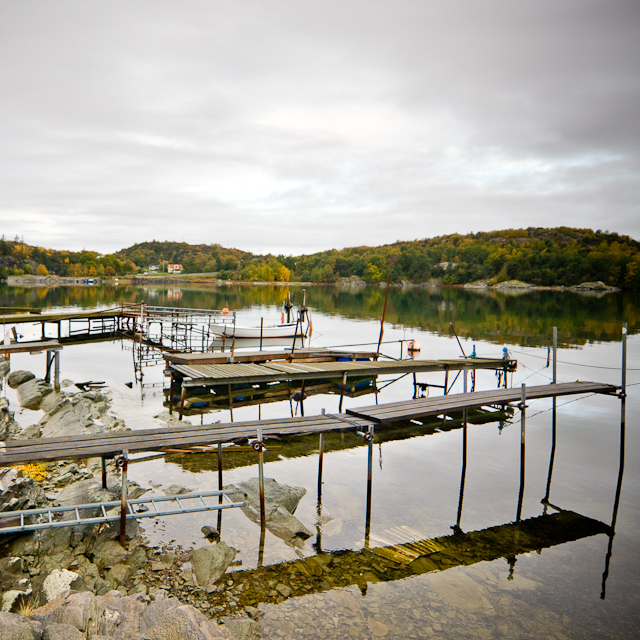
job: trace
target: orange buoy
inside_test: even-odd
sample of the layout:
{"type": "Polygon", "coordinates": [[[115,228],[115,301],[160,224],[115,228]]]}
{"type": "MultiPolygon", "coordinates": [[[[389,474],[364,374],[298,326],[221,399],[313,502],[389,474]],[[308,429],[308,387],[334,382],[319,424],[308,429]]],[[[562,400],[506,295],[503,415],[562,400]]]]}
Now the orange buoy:
{"type": "Polygon", "coordinates": [[[222,309],[222,315],[227,316],[229,315],[229,309],[226,307],[222,309]]]}
{"type": "Polygon", "coordinates": [[[419,342],[415,340],[413,340],[409,342],[407,349],[411,352],[416,352],[421,350],[421,346],[419,342]]]}

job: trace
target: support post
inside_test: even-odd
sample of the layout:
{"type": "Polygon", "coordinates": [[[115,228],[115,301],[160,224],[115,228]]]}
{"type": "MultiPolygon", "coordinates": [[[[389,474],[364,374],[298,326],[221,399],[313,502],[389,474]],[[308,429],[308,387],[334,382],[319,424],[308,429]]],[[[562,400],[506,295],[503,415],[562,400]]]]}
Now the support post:
{"type": "Polygon", "coordinates": [[[186,395],[186,388],[183,382],[181,385],[181,398],[179,412],[179,420],[182,420],[183,416],[184,406],[186,395]]]}
{"type": "Polygon", "coordinates": [[[262,429],[257,429],[257,441],[255,447],[258,451],[259,457],[259,483],[260,505],[260,517],[261,531],[264,531],[266,527],[266,510],[265,505],[264,482],[264,448],[262,434],[262,429]]]}
{"type": "Polygon", "coordinates": [[[342,410],[343,401],[347,378],[347,373],[346,370],[343,374],[340,398],[338,412],[340,413],[342,410]]]}
{"type": "Polygon", "coordinates": [[[260,332],[260,337],[259,350],[262,351],[263,343],[263,317],[261,317],[260,332]]]}
{"type": "Polygon", "coordinates": [[[101,459],[102,482],[102,488],[106,490],[107,488],[108,490],[107,481],[107,477],[106,458],[103,456],[101,459]]]}
{"type": "Polygon", "coordinates": [[[447,395],[448,391],[448,375],[449,371],[448,368],[449,367],[445,368],[444,387],[444,395],[447,395]]]}
{"type": "Polygon", "coordinates": [[[467,385],[468,371],[465,367],[463,374],[463,393],[466,394],[467,392],[467,385]]]}
{"type": "Polygon", "coordinates": [[[521,439],[520,462],[520,484],[516,522],[521,520],[525,481],[525,454],[526,432],[526,386],[523,382],[521,386],[521,401],[519,407],[521,411],[521,439]]]}
{"type": "Polygon", "coordinates": [[[627,339],[628,327],[625,321],[622,328],[622,344],[621,385],[621,392],[623,397],[626,397],[626,384],[627,362],[627,339]]]}
{"type": "Polygon", "coordinates": [[[558,331],[557,327],[553,327],[553,376],[552,381],[554,384],[557,383],[557,355],[558,335],[558,331]]]}
{"type": "Polygon", "coordinates": [[[389,292],[391,276],[390,274],[388,277],[383,310],[383,314],[381,318],[379,339],[377,349],[377,357],[379,357],[381,345],[383,337],[384,329],[384,322],[386,314],[387,304],[389,292]]]}
{"type": "Polygon", "coordinates": [[[54,390],[59,393],[60,390],[60,351],[56,350],[54,353],[54,390]]]}
{"type": "Polygon", "coordinates": [[[127,480],[128,454],[128,450],[124,450],[117,461],[117,465],[122,469],[121,492],[121,504],[120,527],[120,543],[122,547],[126,547],[126,526],[127,504],[127,495],[128,489],[127,480]]]}
{"type": "Polygon", "coordinates": [[[173,370],[171,370],[170,375],[169,398],[169,414],[172,415],[173,413],[173,398],[174,378],[174,374],[173,370]]]}
{"type": "Polygon", "coordinates": [[[371,515],[372,489],[373,446],[374,434],[374,425],[369,425],[366,437],[368,444],[368,465],[367,486],[366,509],[365,536],[365,548],[368,550],[369,546],[371,515]]]}

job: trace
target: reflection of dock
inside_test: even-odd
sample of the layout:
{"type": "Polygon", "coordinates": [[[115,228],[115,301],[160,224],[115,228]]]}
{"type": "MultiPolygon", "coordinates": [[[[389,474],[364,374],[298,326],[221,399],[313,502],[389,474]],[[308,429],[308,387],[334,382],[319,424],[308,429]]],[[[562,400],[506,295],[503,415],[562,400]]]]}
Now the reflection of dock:
{"type": "MultiPolygon", "coordinates": [[[[511,563],[515,562],[516,556],[531,552],[539,552],[544,549],[596,535],[610,532],[610,527],[603,523],[570,511],[563,511],[517,522],[492,527],[482,530],[427,539],[417,539],[411,530],[398,528],[385,536],[389,538],[404,536],[405,542],[385,544],[355,551],[319,551],[317,555],[294,561],[248,570],[231,572],[225,577],[236,585],[256,585],[249,591],[245,590],[240,597],[260,602],[270,602],[275,600],[269,584],[274,580],[290,585],[290,598],[355,585],[365,592],[368,584],[395,581],[418,575],[504,558],[511,563]],[[324,567],[331,566],[331,572],[323,571],[324,567]]],[[[275,599],[284,599],[279,594],[275,599]]]]}

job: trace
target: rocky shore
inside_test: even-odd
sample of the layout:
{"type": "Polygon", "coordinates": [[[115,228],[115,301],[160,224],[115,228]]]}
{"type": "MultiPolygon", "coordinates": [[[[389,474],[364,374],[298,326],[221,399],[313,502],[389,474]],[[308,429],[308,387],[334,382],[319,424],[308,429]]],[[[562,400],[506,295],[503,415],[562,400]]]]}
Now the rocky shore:
{"type": "MultiPolygon", "coordinates": [[[[119,527],[107,524],[57,527],[26,534],[0,536],[0,638],[10,640],[72,640],[94,638],[98,640],[207,640],[211,638],[246,640],[261,637],[257,607],[237,608],[238,599],[226,588],[225,573],[237,553],[218,538],[214,529],[207,527],[205,545],[195,550],[149,548],[136,521],[127,522],[126,549],[118,543],[119,527]]],[[[9,361],[1,360],[0,376],[16,393],[20,407],[43,412],[39,422],[25,427],[18,424],[6,398],[0,399],[0,440],[78,435],[128,429],[122,420],[110,411],[110,396],[106,390],[74,391],[73,382],[63,381],[61,392],[54,392],[49,384],[27,371],[9,371],[9,361]]],[[[108,491],[102,488],[100,458],[83,461],[30,464],[16,468],[0,468],[0,513],[32,508],[106,502],[120,499],[120,478],[111,462],[108,466],[108,491]]],[[[288,511],[289,521],[281,526],[280,537],[291,540],[304,529],[288,511]]],[[[129,481],[128,492],[130,499],[145,494],[145,490],[129,481]]]]}

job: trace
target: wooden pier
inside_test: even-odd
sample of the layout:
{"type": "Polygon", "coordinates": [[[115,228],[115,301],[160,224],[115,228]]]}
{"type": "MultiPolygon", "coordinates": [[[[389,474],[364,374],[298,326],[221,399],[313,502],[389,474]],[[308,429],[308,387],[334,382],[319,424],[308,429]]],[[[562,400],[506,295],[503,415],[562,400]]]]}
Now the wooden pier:
{"type": "Polygon", "coordinates": [[[8,344],[0,344],[0,356],[4,356],[8,360],[12,354],[21,353],[37,354],[46,351],[46,363],[44,379],[46,382],[50,382],[51,366],[54,365],[54,390],[60,391],[60,353],[62,346],[58,341],[52,340],[43,341],[19,342],[8,344]]]}
{"type": "MultiPolygon", "coordinates": [[[[388,424],[391,412],[395,421],[448,412],[462,411],[467,408],[521,401],[521,387],[484,392],[456,394],[428,399],[412,400],[375,407],[382,413],[376,414],[370,406],[357,411],[351,410],[346,413],[304,417],[252,421],[201,426],[187,425],[159,429],[141,430],[68,437],[46,438],[35,440],[8,440],[0,443],[0,467],[39,461],[48,461],[97,457],[111,458],[122,453],[184,448],[200,445],[218,444],[255,439],[259,429],[265,439],[271,436],[319,433],[347,429],[365,429],[374,424],[388,424]]],[[[615,395],[619,389],[613,385],[589,382],[575,382],[529,387],[526,391],[526,399],[597,393],[615,395]]]]}
{"type": "Polygon", "coordinates": [[[272,382],[288,380],[312,380],[326,378],[342,378],[346,376],[399,375],[406,373],[455,371],[483,369],[498,370],[514,370],[516,365],[515,360],[475,358],[440,360],[359,361],[355,358],[346,361],[352,354],[344,353],[345,361],[271,362],[265,363],[255,362],[220,364],[170,364],[171,370],[179,375],[182,387],[229,384],[272,382]]]}

